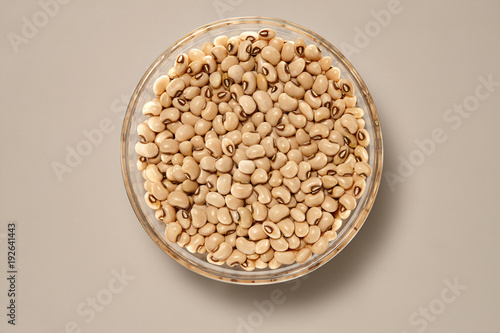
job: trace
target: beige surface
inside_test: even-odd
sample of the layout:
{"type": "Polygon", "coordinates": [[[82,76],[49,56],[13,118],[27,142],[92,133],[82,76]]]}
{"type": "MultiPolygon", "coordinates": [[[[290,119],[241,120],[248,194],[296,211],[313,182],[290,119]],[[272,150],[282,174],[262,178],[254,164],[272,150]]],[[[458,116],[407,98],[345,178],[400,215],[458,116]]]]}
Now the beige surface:
{"type": "Polygon", "coordinates": [[[17,326],[6,325],[7,286],[5,277],[0,281],[0,332],[224,332],[494,332],[499,330],[499,220],[496,213],[500,196],[498,137],[500,83],[486,87],[482,79],[500,82],[498,3],[494,1],[467,2],[406,1],[396,6],[385,0],[360,3],[307,1],[166,1],[89,2],[73,1],[52,9],[52,16],[44,16],[38,1],[2,2],[0,13],[0,64],[1,68],[0,121],[0,273],[6,274],[6,231],[9,220],[18,222],[17,326]],[[136,220],[123,188],[119,159],[119,140],[123,108],[144,71],[157,56],[174,41],[196,27],[224,17],[245,15],[275,16],[302,24],[342,48],[365,80],[378,107],[385,141],[385,177],[371,215],[360,233],[338,257],[305,279],[281,285],[255,287],[235,286],[209,280],[184,269],[157,248],[136,220]],[[102,135],[80,161],[72,160],[71,172],[62,174],[60,182],[52,166],[54,162],[66,164],[67,148],[84,147],[85,131],[96,133],[97,128],[102,135]],[[22,30],[26,20],[33,22],[33,15],[40,21],[38,31],[22,30]],[[373,13],[389,8],[395,13],[381,17],[383,28],[373,13]],[[17,53],[9,40],[15,34],[23,38],[17,53]],[[89,302],[96,297],[106,304],[93,310],[89,302]],[[464,112],[452,111],[454,106],[464,106],[464,112]],[[359,32],[368,30],[371,35],[364,38],[359,32]]]}

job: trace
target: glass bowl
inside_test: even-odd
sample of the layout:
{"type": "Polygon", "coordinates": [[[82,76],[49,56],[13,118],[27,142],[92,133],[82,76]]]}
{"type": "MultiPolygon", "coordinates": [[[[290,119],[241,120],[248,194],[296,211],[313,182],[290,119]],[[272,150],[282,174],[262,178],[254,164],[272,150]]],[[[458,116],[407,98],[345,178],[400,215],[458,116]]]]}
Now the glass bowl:
{"type": "Polygon", "coordinates": [[[121,159],[124,183],[129,199],[137,217],[147,233],[159,247],[181,265],[206,277],[235,284],[271,284],[290,280],[304,275],[322,266],[340,252],[355,236],[365,221],[372,207],[380,184],[383,158],[381,129],[376,109],[371,96],[361,77],[348,60],[330,43],[310,30],[293,23],[278,19],[261,17],[243,17],[218,21],[198,28],[177,41],[156,59],[146,72],[140,81],[131,98],[124,120],[121,139],[121,159]],[[333,60],[333,65],[341,69],[341,76],[350,80],[355,86],[357,105],[365,111],[366,128],[371,137],[371,143],[367,148],[372,174],[367,180],[365,192],[357,202],[357,206],[348,219],[344,220],[342,228],[337,231],[338,237],[329,243],[328,249],[322,255],[314,255],[306,262],[283,265],[276,269],[256,269],[250,272],[238,267],[232,268],[226,265],[218,266],[207,262],[205,254],[192,254],[185,248],[168,242],[164,236],[165,224],[155,218],[154,211],[147,206],[144,199],[144,180],[136,165],[138,157],[134,149],[135,144],[139,139],[136,133],[137,125],[147,119],[142,112],[142,105],[156,97],[153,91],[153,84],[158,77],[166,74],[167,70],[172,67],[176,58],[182,53],[186,53],[193,48],[200,48],[203,43],[211,41],[219,35],[235,36],[245,31],[258,31],[264,28],[270,28],[276,30],[276,35],[286,40],[294,40],[299,37],[303,38],[307,44],[316,44],[322,51],[324,56],[329,55],[333,60]]]}

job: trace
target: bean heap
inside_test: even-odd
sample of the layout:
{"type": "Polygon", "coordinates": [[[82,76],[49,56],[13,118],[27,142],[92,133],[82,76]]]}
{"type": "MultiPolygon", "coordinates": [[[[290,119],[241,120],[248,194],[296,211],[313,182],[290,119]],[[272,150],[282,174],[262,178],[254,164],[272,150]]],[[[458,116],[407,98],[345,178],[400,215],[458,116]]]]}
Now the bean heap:
{"type": "Polygon", "coordinates": [[[166,239],[194,253],[206,254],[207,261],[216,265],[238,266],[247,271],[305,262],[314,254],[324,253],[342,225],[342,221],[348,217],[365,191],[366,179],[371,174],[366,147],[370,141],[363,117],[364,111],[357,106],[353,83],[341,76],[341,72],[316,45],[307,45],[302,38],[286,42],[270,29],[263,29],[258,32],[245,32],[238,36],[222,36],[178,56],[173,67],[155,81],[153,90],[158,97],[144,104],[142,111],[149,118],[136,128],[140,139],[134,148],[139,156],[137,165],[145,180],[145,201],[155,212],[156,218],[166,224],[165,233],[166,239]]]}

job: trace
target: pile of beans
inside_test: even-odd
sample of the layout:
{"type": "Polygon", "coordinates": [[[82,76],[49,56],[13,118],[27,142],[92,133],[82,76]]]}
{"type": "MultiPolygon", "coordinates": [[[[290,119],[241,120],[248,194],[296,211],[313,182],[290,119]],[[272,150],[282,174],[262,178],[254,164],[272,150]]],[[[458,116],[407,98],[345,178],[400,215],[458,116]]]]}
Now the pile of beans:
{"type": "Polygon", "coordinates": [[[371,174],[366,148],[371,140],[365,127],[364,111],[358,107],[353,84],[341,76],[341,72],[316,45],[307,45],[302,38],[286,42],[270,29],[263,29],[258,32],[245,32],[238,36],[221,36],[177,57],[174,66],[154,82],[155,99],[144,104],[142,111],[149,118],[136,128],[140,139],[134,148],[139,156],[137,166],[144,178],[145,200],[148,206],[156,211],[155,217],[166,224],[165,233],[166,239],[194,253],[206,254],[207,261],[216,265],[236,266],[248,271],[305,262],[314,254],[324,253],[342,225],[342,220],[347,219],[365,190],[367,177],[371,174]]]}

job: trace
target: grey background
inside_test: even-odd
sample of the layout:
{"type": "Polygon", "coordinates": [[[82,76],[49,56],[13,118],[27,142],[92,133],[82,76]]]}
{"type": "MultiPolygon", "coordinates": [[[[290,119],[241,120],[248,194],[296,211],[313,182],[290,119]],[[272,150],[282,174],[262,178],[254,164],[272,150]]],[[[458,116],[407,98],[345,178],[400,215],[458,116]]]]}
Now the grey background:
{"type": "Polygon", "coordinates": [[[450,107],[473,101],[481,77],[500,83],[498,1],[400,1],[399,13],[390,16],[390,22],[378,30],[373,12],[385,11],[391,1],[243,1],[239,0],[169,1],[71,2],[60,5],[56,13],[15,51],[8,34],[22,35],[23,17],[30,21],[42,10],[39,1],[3,2],[0,12],[0,147],[1,157],[0,172],[0,331],[5,332],[268,332],[499,332],[500,289],[498,204],[500,196],[498,137],[500,86],[496,87],[465,116],[446,120],[450,107]],[[180,37],[199,26],[226,17],[252,15],[273,16],[301,24],[339,46],[349,44],[358,50],[346,53],[368,85],[378,109],[383,130],[385,155],[384,176],[376,203],[364,227],[342,253],[306,279],[279,285],[253,287],[229,285],[207,279],[184,269],[162,252],[149,238],[136,219],[125,193],[120,168],[120,133],[124,107],[145,70],[159,54],[180,37]],[[18,271],[17,326],[6,324],[6,234],[8,221],[17,221],[18,271]],[[74,148],[86,140],[82,131],[97,129],[102,120],[111,122],[111,129],[81,162],[59,180],[53,168],[53,162],[65,164],[68,146],[74,148]],[[114,282],[113,271],[123,271],[132,278],[93,318],[77,310],[93,297],[106,295],[107,284],[114,282]],[[416,142],[431,139],[434,128],[441,128],[446,138],[428,155],[419,154],[416,142]],[[389,183],[386,175],[397,175],[402,160],[419,162],[396,183],[389,183]],[[362,41],[358,31],[372,28],[372,37],[362,41]],[[465,287],[452,294],[446,281],[465,287]],[[428,319],[419,314],[431,306],[428,319]]]}

